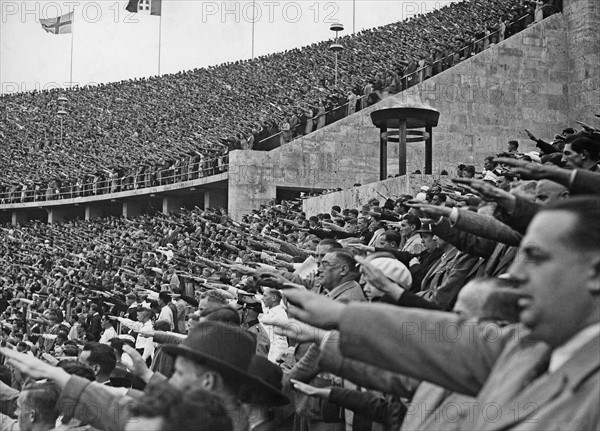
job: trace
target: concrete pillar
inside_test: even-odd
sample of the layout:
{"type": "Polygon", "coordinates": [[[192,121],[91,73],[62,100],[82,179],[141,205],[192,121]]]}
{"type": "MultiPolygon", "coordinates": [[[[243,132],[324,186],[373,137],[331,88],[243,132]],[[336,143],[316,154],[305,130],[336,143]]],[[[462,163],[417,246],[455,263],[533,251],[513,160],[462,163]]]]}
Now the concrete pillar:
{"type": "Polygon", "coordinates": [[[64,209],[60,208],[53,208],[49,210],[48,211],[48,223],[50,224],[63,221],[66,219],[66,212],[64,209]]]}
{"type": "Polygon", "coordinates": [[[209,208],[209,207],[217,209],[223,208],[227,208],[227,192],[224,190],[212,190],[204,192],[204,208],[209,208]]]}
{"type": "Polygon", "coordinates": [[[380,166],[379,170],[380,174],[380,180],[386,179],[388,174],[388,169],[387,165],[388,161],[388,147],[387,126],[380,126],[380,166]]]}
{"type": "Polygon", "coordinates": [[[14,211],[13,210],[11,219],[12,218],[11,222],[13,226],[17,225],[18,224],[23,224],[27,222],[27,216],[26,212],[18,211],[14,211]]]}
{"type": "Polygon", "coordinates": [[[433,162],[432,164],[433,156],[433,130],[431,126],[426,126],[426,133],[428,134],[428,138],[425,141],[425,174],[431,175],[433,171],[433,162]]]}
{"type": "Polygon", "coordinates": [[[399,119],[399,154],[398,158],[399,162],[399,176],[406,175],[407,153],[407,123],[405,119],[399,119]]]}
{"type": "Polygon", "coordinates": [[[594,126],[594,114],[600,113],[600,33],[598,29],[600,25],[600,5],[597,0],[563,0],[563,15],[566,21],[568,30],[567,35],[567,49],[570,69],[566,79],[568,79],[569,122],[570,126],[574,121],[579,120],[594,126]]]}
{"type": "Polygon", "coordinates": [[[162,203],[162,213],[165,214],[175,213],[179,213],[183,201],[181,199],[173,197],[164,197],[162,203]]]}
{"type": "Polygon", "coordinates": [[[85,208],[85,220],[87,221],[95,218],[99,218],[103,216],[102,206],[91,205],[87,205],[85,208]]]}
{"type": "Polygon", "coordinates": [[[141,213],[141,204],[138,202],[128,201],[124,201],[122,207],[122,213],[123,217],[129,218],[133,218],[139,216],[141,213]]]}

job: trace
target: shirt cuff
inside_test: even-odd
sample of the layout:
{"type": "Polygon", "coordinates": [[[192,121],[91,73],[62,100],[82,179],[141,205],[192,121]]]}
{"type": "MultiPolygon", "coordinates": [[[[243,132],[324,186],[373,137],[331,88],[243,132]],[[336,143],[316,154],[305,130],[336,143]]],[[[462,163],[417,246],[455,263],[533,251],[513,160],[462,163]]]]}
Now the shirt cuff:
{"type": "Polygon", "coordinates": [[[569,189],[571,189],[575,180],[575,178],[577,174],[577,169],[573,169],[570,175],[569,184],[569,189]]]}
{"type": "Polygon", "coordinates": [[[449,217],[450,225],[452,227],[454,227],[458,220],[459,215],[459,211],[458,208],[454,207],[453,209],[452,207],[451,213],[449,217]]]}

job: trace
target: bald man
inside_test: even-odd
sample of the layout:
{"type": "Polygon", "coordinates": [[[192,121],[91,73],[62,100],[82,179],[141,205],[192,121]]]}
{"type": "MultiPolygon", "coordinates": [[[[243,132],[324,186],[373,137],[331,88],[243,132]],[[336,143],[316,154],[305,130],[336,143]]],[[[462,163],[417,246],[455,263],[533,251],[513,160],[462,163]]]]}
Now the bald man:
{"type": "Polygon", "coordinates": [[[569,197],[569,190],[564,186],[556,182],[547,179],[543,179],[538,181],[535,192],[535,202],[544,205],[551,202],[562,199],[565,199],[569,197]]]}

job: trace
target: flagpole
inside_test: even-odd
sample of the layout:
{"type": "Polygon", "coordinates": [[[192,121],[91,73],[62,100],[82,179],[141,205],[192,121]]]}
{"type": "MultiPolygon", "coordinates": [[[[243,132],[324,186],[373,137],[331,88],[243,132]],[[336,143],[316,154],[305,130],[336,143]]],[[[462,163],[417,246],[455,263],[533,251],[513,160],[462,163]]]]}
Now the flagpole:
{"type": "Polygon", "coordinates": [[[253,0],[253,7],[252,26],[252,46],[251,51],[252,55],[252,59],[254,59],[254,55],[255,37],[255,25],[256,17],[255,13],[256,11],[256,7],[255,0],[253,0]]]}
{"type": "Polygon", "coordinates": [[[161,50],[162,30],[162,9],[159,18],[159,33],[158,60],[158,76],[162,75],[161,74],[161,70],[160,72],[161,66],[161,50]]]}
{"type": "Polygon", "coordinates": [[[71,24],[71,44],[70,65],[70,71],[69,88],[72,88],[73,78],[73,51],[74,41],[73,43],[74,37],[74,26],[75,8],[73,8],[73,16],[71,24]]]}

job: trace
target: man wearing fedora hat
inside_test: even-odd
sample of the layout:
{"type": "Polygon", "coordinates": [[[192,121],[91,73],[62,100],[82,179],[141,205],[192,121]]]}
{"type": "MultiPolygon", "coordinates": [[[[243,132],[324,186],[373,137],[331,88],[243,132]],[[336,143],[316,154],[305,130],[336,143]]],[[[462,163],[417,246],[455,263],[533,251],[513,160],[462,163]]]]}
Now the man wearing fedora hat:
{"type": "Polygon", "coordinates": [[[248,410],[250,423],[252,431],[277,431],[292,430],[294,410],[290,404],[290,400],[282,391],[282,383],[283,373],[280,367],[261,356],[254,356],[248,371],[252,377],[241,385],[239,397],[248,410]]]}
{"type": "MultiPolygon", "coordinates": [[[[148,369],[141,357],[132,347],[124,346],[123,351],[132,357],[131,370],[147,382],[149,389],[160,382],[168,381],[171,386],[182,391],[186,391],[197,388],[219,395],[223,400],[234,426],[234,431],[249,431],[247,411],[239,401],[238,394],[241,384],[255,382],[249,370],[255,349],[255,341],[245,330],[217,322],[203,322],[193,328],[183,343],[175,345],[165,345],[163,350],[176,358],[174,375],[168,379],[159,373],[154,373],[148,369]]],[[[124,430],[132,415],[132,409],[137,405],[142,394],[138,391],[130,390],[125,396],[111,388],[87,380],[78,376],[71,376],[62,369],[51,366],[34,357],[19,353],[2,347],[0,352],[11,359],[11,363],[25,374],[37,379],[46,378],[57,384],[62,390],[60,406],[64,414],[86,421],[94,427],[109,431],[124,430]],[[96,411],[110,413],[90,416],[90,408],[96,411]]]]}
{"type": "MultiPolygon", "coordinates": [[[[242,407],[238,400],[238,392],[241,384],[251,379],[248,369],[254,355],[256,342],[248,332],[240,328],[218,322],[205,321],[198,324],[190,333],[183,343],[174,345],[165,345],[164,350],[176,357],[174,375],[168,380],[171,385],[184,390],[191,384],[199,382],[204,389],[215,392],[223,397],[234,424],[234,430],[239,431],[248,429],[248,419],[246,410],[242,407]]],[[[150,378],[149,383],[166,379],[161,375],[156,373],[150,378]]]]}

